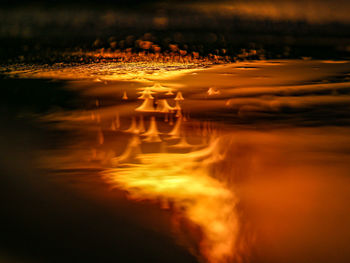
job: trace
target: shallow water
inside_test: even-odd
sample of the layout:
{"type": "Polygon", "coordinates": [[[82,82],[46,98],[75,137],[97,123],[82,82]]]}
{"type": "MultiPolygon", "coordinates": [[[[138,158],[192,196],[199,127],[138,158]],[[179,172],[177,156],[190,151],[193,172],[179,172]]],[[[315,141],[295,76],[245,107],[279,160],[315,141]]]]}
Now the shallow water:
{"type": "Polygon", "coordinates": [[[19,233],[5,232],[7,240],[4,252],[10,258],[20,254],[25,259],[43,262],[66,260],[70,251],[76,251],[76,259],[95,262],[102,253],[104,262],[119,258],[125,261],[185,262],[347,262],[350,258],[349,250],[350,232],[348,225],[350,215],[348,207],[350,179],[350,143],[349,130],[350,88],[349,81],[350,65],[348,61],[278,60],[272,61],[241,62],[211,66],[194,65],[141,64],[95,63],[91,65],[64,65],[44,66],[10,65],[2,80],[8,87],[18,86],[17,94],[7,95],[14,102],[25,93],[28,100],[16,106],[6,105],[6,129],[3,133],[3,152],[7,155],[2,166],[6,168],[5,198],[15,203],[15,208],[7,204],[3,206],[6,223],[15,218],[34,218],[11,224],[19,233]],[[49,250],[63,255],[41,254],[15,242],[22,233],[31,233],[23,240],[34,240],[31,245],[38,249],[45,247],[47,232],[50,237],[49,250]],[[51,230],[52,225],[63,231],[51,230]],[[43,227],[40,219],[45,217],[43,227]]]}

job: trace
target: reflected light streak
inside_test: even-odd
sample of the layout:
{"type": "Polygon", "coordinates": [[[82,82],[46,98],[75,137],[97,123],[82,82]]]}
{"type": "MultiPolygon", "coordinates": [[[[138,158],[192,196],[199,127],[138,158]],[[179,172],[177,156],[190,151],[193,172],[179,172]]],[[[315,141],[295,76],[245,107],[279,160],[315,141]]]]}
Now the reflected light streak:
{"type": "Polygon", "coordinates": [[[184,215],[188,219],[200,227],[202,236],[199,246],[200,254],[205,257],[208,262],[216,263],[221,262],[230,262],[235,256],[235,246],[238,234],[239,224],[235,208],[237,201],[235,194],[223,183],[210,176],[210,166],[217,161],[218,149],[218,139],[208,147],[198,151],[187,153],[171,153],[139,154],[137,157],[140,163],[134,164],[127,164],[127,166],[110,169],[106,171],[106,179],[116,187],[127,191],[132,199],[139,200],[147,200],[160,201],[167,204],[165,207],[173,207],[176,214],[184,215]]]}

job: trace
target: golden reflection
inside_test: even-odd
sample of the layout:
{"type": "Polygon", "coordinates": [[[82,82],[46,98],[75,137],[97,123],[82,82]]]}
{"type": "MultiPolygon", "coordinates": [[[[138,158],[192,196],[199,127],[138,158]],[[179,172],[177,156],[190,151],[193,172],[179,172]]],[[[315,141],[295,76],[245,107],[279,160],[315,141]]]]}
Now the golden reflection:
{"type": "MultiPolygon", "coordinates": [[[[218,156],[217,148],[219,141],[215,140],[208,147],[201,150],[188,153],[172,153],[138,154],[136,157],[139,163],[129,164],[123,167],[112,168],[106,171],[106,177],[108,181],[120,189],[126,190],[132,199],[139,200],[155,200],[167,205],[162,207],[173,207],[175,212],[185,216],[194,223],[201,227],[202,237],[200,243],[200,252],[206,257],[208,261],[213,263],[226,262],[234,257],[235,253],[235,245],[237,237],[239,225],[235,207],[237,199],[233,191],[227,187],[224,183],[212,177],[210,173],[210,167],[215,161],[218,156]]],[[[133,145],[135,147],[135,139],[132,139],[133,145]]]]}
{"type": "MultiPolygon", "coordinates": [[[[165,118],[177,118],[176,124],[168,134],[166,140],[180,140],[175,144],[167,144],[161,137],[155,116],[150,117],[149,126],[146,132],[142,114],[137,125],[136,116],[132,117],[130,127],[123,132],[133,134],[123,154],[117,157],[111,158],[111,167],[104,172],[106,179],[115,187],[127,191],[132,199],[139,200],[159,200],[163,208],[171,208],[175,213],[185,217],[193,223],[200,227],[201,235],[199,245],[200,257],[205,257],[208,262],[216,263],[230,261],[235,255],[235,247],[239,226],[235,208],[237,199],[232,189],[228,188],[224,183],[214,178],[211,172],[211,167],[224,158],[224,154],[220,152],[219,144],[220,140],[214,137],[214,132],[210,133],[213,137],[209,145],[200,150],[178,153],[166,152],[166,148],[171,149],[192,149],[196,145],[190,145],[186,140],[182,123],[184,119],[180,102],[185,100],[181,91],[177,92],[173,99],[176,103],[175,107],[169,106],[167,99],[160,99],[155,103],[155,97],[169,92],[170,88],[163,87],[161,84],[157,83],[151,87],[142,88],[141,96],[137,98],[143,100],[140,106],[135,109],[136,112],[147,113],[156,113],[165,115],[165,118]],[[140,145],[143,143],[162,143],[162,153],[153,153],[143,154],[140,145]],[[145,138],[142,141],[140,135],[145,138]]],[[[209,128],[205,127],[207,135],[209,135],[209,128]]],[[[201,144],[195,147],[203,147],[201,144]]]]}

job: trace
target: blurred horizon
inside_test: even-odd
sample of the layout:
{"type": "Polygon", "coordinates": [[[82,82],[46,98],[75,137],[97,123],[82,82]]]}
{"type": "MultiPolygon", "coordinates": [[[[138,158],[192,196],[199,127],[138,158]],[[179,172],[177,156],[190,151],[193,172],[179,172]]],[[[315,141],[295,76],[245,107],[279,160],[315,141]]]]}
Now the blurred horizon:
{"type": "Polygon", "coordinates": [[[252,55],[249,59],[268,58],[301,58],[305,57],[325,59],[348,59],[350,55],[350,18],[347,14],[350,9],[350,3],[343,1],[332,2],[327,0],[317,1],[275,1],[271,0],[261,1],[218,1],[214,3],[207,1],[112,1],[108,0],[96,1],[9,1],[0,8],[0,48],[8,52],[1,52],[0,61],[4,63],[16,61],[38,62],[34,57],[46,57],[54,51],[95,51],[101,50],[110,52],[130,49],[134,52],[140,52],[139,41],[149,41],[161,48],[161,52],[171,52],[169,45],[176,45],[187,53],[196,52],[205,57],[213,55],[229,56],[233,60],[250,50],[261,55],[256,56],[252,55]]]}

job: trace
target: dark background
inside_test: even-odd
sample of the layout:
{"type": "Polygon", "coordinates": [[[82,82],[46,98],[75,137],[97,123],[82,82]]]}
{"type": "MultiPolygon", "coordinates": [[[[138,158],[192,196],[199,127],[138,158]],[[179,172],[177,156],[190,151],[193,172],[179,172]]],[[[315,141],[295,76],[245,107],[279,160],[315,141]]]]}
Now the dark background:
{"type": "Polygon", "coordinates": [[[107,0],[97,1],[21,1],[6,1],[0,10],[0,61],[4,63],[22,62],[45,63],[68,61],[81,58],[65,57],[62,52],[87,51],[98,51],[102,48],[106,51],[124,50],[131,48],[134,53],[142,50],[137,43],[138,40],[147,40],[161,47],[162,52],[170,52],[169,44],[174,44],[189,53],[197,52],[202,56],[215,55],[228,56],[231,61],[242,58],[247,59],[274,58],[300,58],[304,57],[342,59],[349,57],[350,47],[350,22],[345,15],[350,6],[346,1],[329,1],[325,0],[303,1],[285,1],[264,0],[256,3],[266,3],[266,9],[261,12],[255,9],[254,1],[250,1],[251,5],[246,6],[247,10],[234,5],[243,1],[170,1],[140,1],[136,0],[126,1],[122,0],[118,1],[107,0]],[[244,55],[250,49],[257,52],[244,55]]]}

